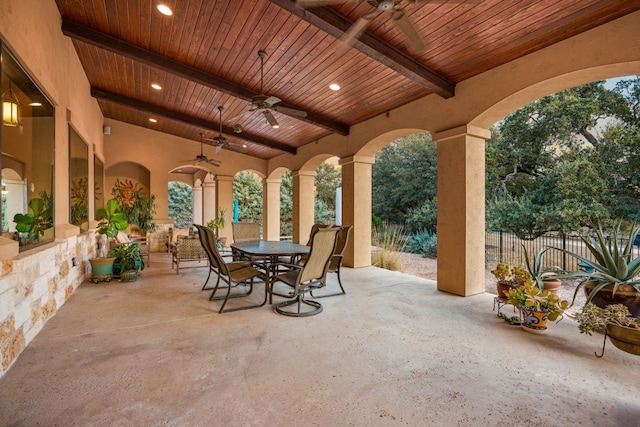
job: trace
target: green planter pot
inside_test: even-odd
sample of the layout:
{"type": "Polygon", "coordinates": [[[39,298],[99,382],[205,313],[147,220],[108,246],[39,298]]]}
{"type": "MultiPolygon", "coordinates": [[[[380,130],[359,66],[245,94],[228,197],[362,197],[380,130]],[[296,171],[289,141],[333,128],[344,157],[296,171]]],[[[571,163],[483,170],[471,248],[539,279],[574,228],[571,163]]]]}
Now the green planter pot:
{"type": "Polygon", "coordinates": [[[92,273],[91,282],[97,283],[103,281],[111,281],[112,276],[113,272],[113,265],[116,258],[110,257],[100,257],[89,260],[92,268],[92,273]]]}
{"type": "Polygon", "coordinates": [[[132,282],[137,280],[138,276],[138,271],[136,270],[127,270],[125,271],[120,273],[120,281],[127,282],[132,282]]]}

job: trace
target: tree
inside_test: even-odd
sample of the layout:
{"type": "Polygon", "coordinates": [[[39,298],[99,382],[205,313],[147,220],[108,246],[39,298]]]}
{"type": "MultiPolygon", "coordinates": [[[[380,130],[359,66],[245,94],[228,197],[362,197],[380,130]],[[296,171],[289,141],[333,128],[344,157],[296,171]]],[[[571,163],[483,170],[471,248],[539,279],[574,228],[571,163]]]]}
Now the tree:
{"type": "Polygon", "coordinates": [[[168,184],[168,214],[170,218],[173,218],[175,228],[184,228],[191,227],[193,223],[193,192],[191,186],[181,182],[173,181],[168,184]]]}
{"type": "Polygon", "coordinates": [[[619,82],[615,90],[606,89],[603,82],[596,82],[559,92],[536,101],[510,114],[492,132],[492,137],[487,144],[486,168],[487,176],[487,228],[510,231],[524,239],[534,238],[549,231],[573,231],[596,222],[605,223],[615,218],[624,218],[640,209],[638,197],[639,181],[637,170],[640,165],[638,107],[640,103],[640,79],[619,82]]]}
{"type": "MultiPolygon", "coordinates": [[[[317,201],[322,202],[325,210],[334,211],[336,207],[335,205],[336,189],[341,186],[342,179],[341,172],[341,168],[326,162],[322,162],[316,170],[317,174],[315,178],[316,196],[317,201]]],[[[315,206],[319,206],[317,202],[315,206]]]]}
{"type": "Polygon", "coordinates": [[[416,220],[418,216],[430,209],[427,205],[434,206],[437,187],[437,158],[436,145],[432,142],[429,134],[421,133],[398,139],[385,147],[376,154],[376,161],[372,168],[372,213],[385,221],[404,222],[409,214],[414,213],[414,220],[412,228],[428,228],[436,224],[420,226],[416,220]]]}
{"type": "Polygon", "coordinates": [[[263,198],[263,189],[261,183],[253,173],[244,171],[239,173],[234,177],[233,186],[233,198],[238,200],[238,221],[243,222],[262,222],[263,198]]]}

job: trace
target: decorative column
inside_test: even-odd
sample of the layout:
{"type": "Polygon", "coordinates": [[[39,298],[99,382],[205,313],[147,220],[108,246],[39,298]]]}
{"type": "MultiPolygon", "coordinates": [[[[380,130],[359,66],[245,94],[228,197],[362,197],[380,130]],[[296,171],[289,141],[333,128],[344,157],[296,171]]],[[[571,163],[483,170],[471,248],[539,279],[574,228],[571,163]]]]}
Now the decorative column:
{"type": "Polygon", "coordinates": [[[280,191],[281,179],[263,179],[263,220],[262,229],[263,239],[276,241],[280,239],[280,191]]]}
{"type": "Polygon", "coordinates": [[[202,224],[206,225],[207,222],[216,217],[216,183],[212,181],[205,181],[202,185],[202,220],[203,220],[202,224]]]}
{"type": "Polygon", "coordinates": [[[227,237],[228,245],[232,240],[232,228],[231,224],[232,220],[233,204],[233,176],[226,176],[216,175],[215,179],[216,189],[216,210],[224,209],[225,211],[226,226],[219,231],[220,237],[227,237]]]}
{"type": "Polygon", "coordinates": [[[489,130],[470,125],[464,125],[459,127],[439,132],[433,135],[433,140],[437,142],[438,182],[437,192],[438,202],[437,237],[438,242],[437,271],[437,285],[439,290],[463,296],[468,296],[485,291],[485,140],[491,137],[489,130]]]}
{"type": "Polygon", "coordinates": [[[202,225],[203,213],[203,190],[201,186],[193,186],[193,220],[194,224],[202,225]]]}
{"type": "Polygon", "coordinates": [[[301,171],[292,171],[293,185],[293,242],[298,243],[306,244],[314,221],[314,201],[315,195],[314,188],[316,172],[300,170],[301,171]]]}
{"type": "Polygon", "coordinates": [[[363,267],[371,265],[371,210],[372,206],[371,195],[372,191],[371,176],[372,165],[375,161],[374,157],[352,156],[339,160],[342,167],[342,225],[354,225],[344,254],[343,265],[350,267],[363,267]]]}

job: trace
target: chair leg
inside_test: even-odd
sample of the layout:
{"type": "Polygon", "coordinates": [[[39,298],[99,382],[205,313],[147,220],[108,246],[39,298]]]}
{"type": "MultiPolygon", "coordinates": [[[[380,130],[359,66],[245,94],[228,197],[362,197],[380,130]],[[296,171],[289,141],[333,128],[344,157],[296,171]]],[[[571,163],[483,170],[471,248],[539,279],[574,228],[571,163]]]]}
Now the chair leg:
{"type": "Polygon", "coordinates": [[[341,292],[329,293],[331,294],[315,295],[314,296],[313,291],[310,291],[310,295],[314,298],[322,298],[326,297],[342,295],[346,294],[346,291],[345,291],[341,282],[340,271],[341,270],[337,269],[336,272],[339,285],[341,292]]]}
{"type": "Polygon", "coordinates": [[[294,317],[306,317],[316,315],[322,312],[323,308],[319,302],[311,300],[306,300],[303,294],[299,294],[295,299],[291,300],[284,301],[279,303],[275,306],[275,311],[280,314],[287,316],[294,317]],[[283,310],[284,307],[290,306],[295,304],[297,307],[297,311],[291,311],[283,310]],[[301,311],[302,303],[313,308],[313,310],[307,311],[301,311]]]}
{"type": "Polygon", "coordinates": [[[211,267],[209,266],[208,276],[201,290],[209,290],[206,287],[211,275],[211,267]]]}

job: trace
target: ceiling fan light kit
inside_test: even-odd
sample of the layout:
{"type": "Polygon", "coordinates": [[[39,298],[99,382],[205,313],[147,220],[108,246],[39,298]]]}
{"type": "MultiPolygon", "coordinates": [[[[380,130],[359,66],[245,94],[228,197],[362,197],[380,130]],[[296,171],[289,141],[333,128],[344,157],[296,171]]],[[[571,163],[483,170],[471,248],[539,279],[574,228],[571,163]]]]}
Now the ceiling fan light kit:
{"type": "Polygon", "coordinates": [[[307,112],[292,108],[276,105],[282,100],[274,96],[269,96],[264,93],[264,61],[269,55],[263,50],[258,51],[258,56],[260,59],[260,94],[256,95],[252,97],[249,109],[240,115],[231,119],[231,121],[235,121],[245,114],[256,111],[260,111],[264,116],[267,122],[272,128],[277,129],[279,128],[279,123],[271,111],[276,111],[288,115],[296,117],[307,117],[307,112]]]}

